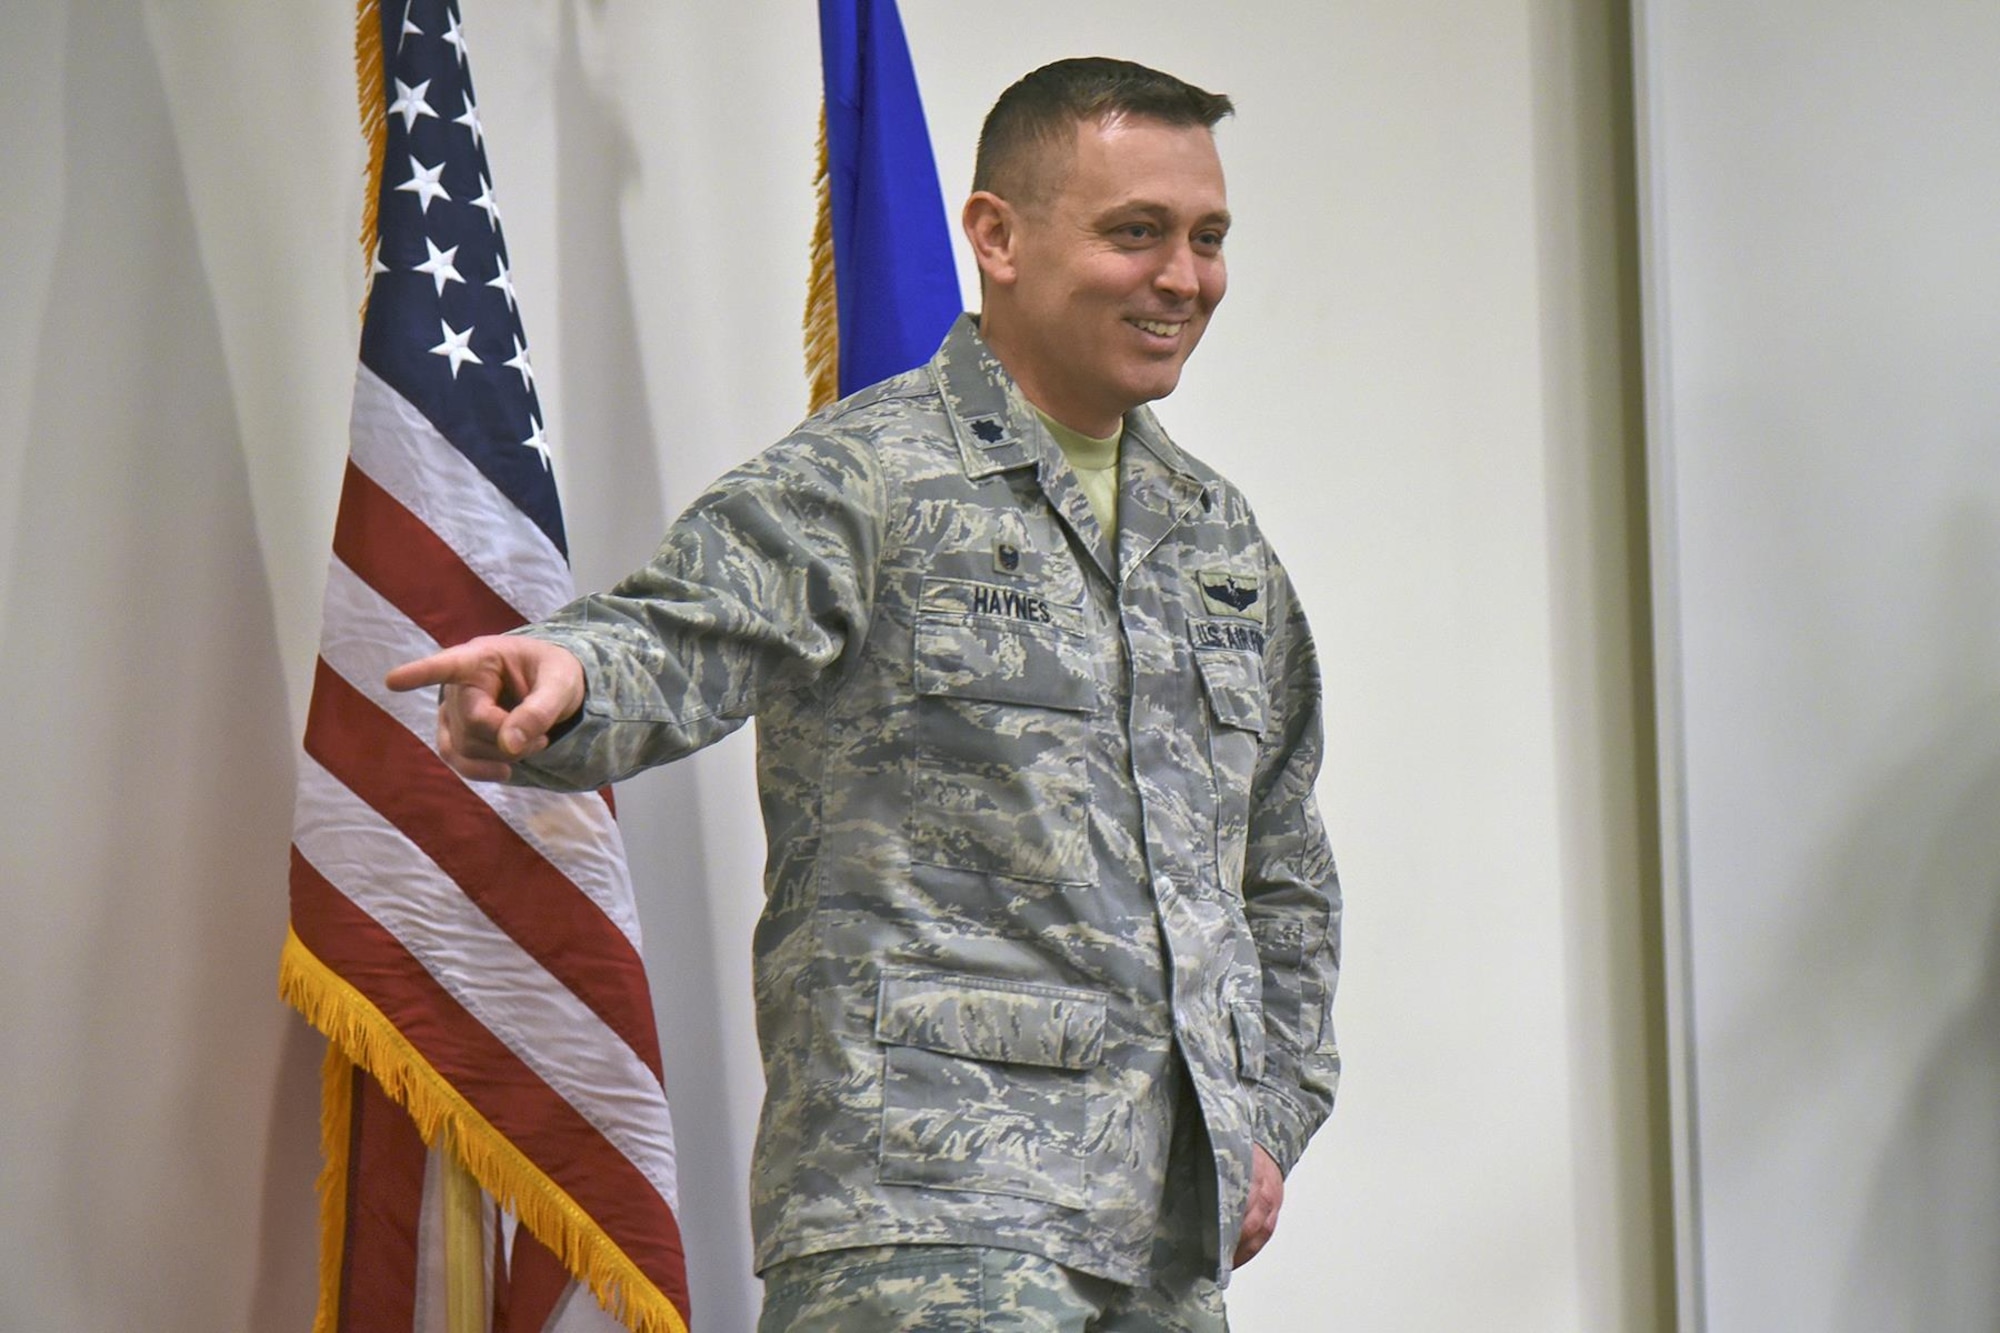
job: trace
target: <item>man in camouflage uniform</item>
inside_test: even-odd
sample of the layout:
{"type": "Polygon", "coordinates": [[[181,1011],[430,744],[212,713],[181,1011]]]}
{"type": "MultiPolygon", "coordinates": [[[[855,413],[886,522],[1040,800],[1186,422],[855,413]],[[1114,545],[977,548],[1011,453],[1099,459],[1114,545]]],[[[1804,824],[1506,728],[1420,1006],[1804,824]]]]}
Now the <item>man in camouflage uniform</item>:
{"type": "Polygon", "coordinates": [[[1313,795],[1321,748],[1319,677],[1307,626],[1291,585],[1237,490],[1171,442],[1144,404],[1171,391],[1224,288],[1224,185],[1211,131],[1229,101],[1138,65],[1060,61],[1010,88],[987,121],[964,225],[982,271],[983,315],[961,319],[931,362],[834,405],[713,486],[675,523],[649,566],[518,635],[472,642],[392,674],[397,688],[443,683],[441,746],[468,776],[586,789],[692,752],[756,716],[769,900],[755,935],[756,1004],[767,1083],[751,1187],[767,1329],[1222,1329],[1221,1283],[1270,1236],[1288,1171],[1331,1106],[1339,1065],[1328,1012],[1337,971],[1339,890],[1313,795]],[[1111,446],[1107,486],[1091,494],[1077,438],[1111,446]]]}

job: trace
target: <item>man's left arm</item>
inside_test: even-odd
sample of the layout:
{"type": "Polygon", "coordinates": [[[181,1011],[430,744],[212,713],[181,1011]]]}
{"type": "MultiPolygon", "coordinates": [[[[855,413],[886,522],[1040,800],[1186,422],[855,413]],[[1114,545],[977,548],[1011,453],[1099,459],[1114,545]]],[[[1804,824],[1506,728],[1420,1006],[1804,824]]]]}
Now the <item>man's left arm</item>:
{"type": "Polygon", "coordinates": [[[1341,896],[1333,857],[1313,793],[1322,753],[1320,677],[1310,631],[1284,572],[1273,559],[1267,615],[1266,680],[1270,715],[1253,782],[1244,877],[1244,908],[1262,966],[1266,1050],[1262,1077],[1256,1088],[1255,1142],[1268,1153],[1281,1175],[1288,1175],[1314,1132],[1331,1112],[1341,1068],[1329,1012],[1339,972],[1341,896]]]}

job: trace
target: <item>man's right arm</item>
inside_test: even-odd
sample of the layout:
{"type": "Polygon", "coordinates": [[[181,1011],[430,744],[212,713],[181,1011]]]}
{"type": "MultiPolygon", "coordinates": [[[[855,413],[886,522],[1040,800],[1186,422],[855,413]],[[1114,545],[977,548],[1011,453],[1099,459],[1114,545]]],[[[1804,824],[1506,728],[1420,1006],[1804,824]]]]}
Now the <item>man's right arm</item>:
{"type": "Polygon", "coordinates": [[[392,688],[445,684],[440,703],[441,753],[467,776],[585,790],[684,755],[735,730],[769,697],[818,684],[865,640],[883,524],[882,482],[871,446],[850,436],[796,434],[716,482],[670,529],[653,559],[610,591],[581,598],[545,621],[494,639],[477,640],[392,672],[392,688]]]}

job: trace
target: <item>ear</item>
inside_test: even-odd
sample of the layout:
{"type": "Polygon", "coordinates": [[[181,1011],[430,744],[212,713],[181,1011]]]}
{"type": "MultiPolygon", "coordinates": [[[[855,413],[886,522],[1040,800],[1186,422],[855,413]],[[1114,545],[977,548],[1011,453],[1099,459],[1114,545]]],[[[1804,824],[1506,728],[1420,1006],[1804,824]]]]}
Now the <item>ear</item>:
{"type": "Polygon", "coordinates": [[[1016,273],[1016,246],[1019,236],[1019,220],[1012,206],[1007,201],[988,191],[975,191],[967,200],[962,211],[961,224],[983,278],[988,282],[1004,286],[1013,283],[1016,273]]]}

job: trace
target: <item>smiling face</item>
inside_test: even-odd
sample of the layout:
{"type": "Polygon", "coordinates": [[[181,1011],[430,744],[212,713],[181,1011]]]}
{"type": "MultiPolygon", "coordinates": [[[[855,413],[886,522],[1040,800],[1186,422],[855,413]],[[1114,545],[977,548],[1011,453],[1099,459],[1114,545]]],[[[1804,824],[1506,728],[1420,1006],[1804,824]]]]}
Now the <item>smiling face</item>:
{"type": "Polygon", "coordinates": [[[966,205],[964,224],[984,277],[983,336],[1032,404],[1068,427],[1099,438],[1115,434],[1124,411],[1170,394],[1227,286],[1222,246],[1229,222],[1221,166],[1210,130],[1133,117],[1080,122],[1067,169],[1055,163],[1046,199],[1017,206],[989,192],[976,192],[966,205]]]}

